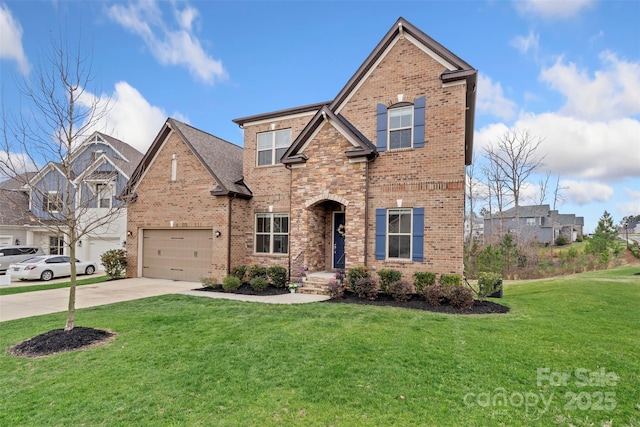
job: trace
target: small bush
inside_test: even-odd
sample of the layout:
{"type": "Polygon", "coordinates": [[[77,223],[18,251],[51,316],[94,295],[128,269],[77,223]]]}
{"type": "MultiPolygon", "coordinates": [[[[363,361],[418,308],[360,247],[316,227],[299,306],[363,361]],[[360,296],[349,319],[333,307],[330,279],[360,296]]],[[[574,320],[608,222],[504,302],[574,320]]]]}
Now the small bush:
{"type": "Polygon", "coordinates": [[[230,275],[227,275],[223,280],[223,284],[222,285],[224,290],[228,292],[234,291],[238,289],[241,285],[241,283],[242,283],[240,279],[234,276],[230,275]]]}
{"type": "Polygon", "coordinates": [[[447,287],[460,286],[462,283],[462,278],[460,275],[456,274],[441,274],[440,279],[439,277],[439,282],[443,287],[447,287]]]}
{"type": "Polygon", "coordinates": [[[583,240],[583,235],[581,234],[577,234],[576,238],[576,242],[583,242],[584,238],[583,240]]]}
{"type": "Polygon", "coordinates": [[[441,305],[444,299],[444,292],[442,286],[439,284],[433,284],[435,285],[428,286],[424,288],[422,294],[429,305],[433,306],[437,306],[441,305]]]}
{"type": "Polygon", "coordinates": [[[423,294],[426,288],[435,284],[436,277],[435,273],[429,272],[415,272],[413,276],[414,278],[414,286],[416,290],[416,293],[423,294]]]}
{"type": "Polygon", "coordinates": [[[106,274],[115,279],[123,278],[126,270],[127,264],[126,251],[123,249],[114,249],[107,251],[101,255],[101,261],[105,269],[106,274]]]}
{"type": "Polygon", "coordinates": [[[346,286],[338,280],[333,280],[329,282],[328,286],[328,290],[330,298],[338,300],[343,298],[345,290],[346,290],[346,286]]]}
{"type": "Polygon", "coordinates": [[[502,277],[499,275],[494,273],[480,272],[478,279],[478,296],[480,299],[484,299],[500,289],[502,277]]]}
{"type": "Polygon", "coordinates": [[[348,270],[347,277],[347,281],[349,288],[355,291],[355,285],[357,280],[363,278],[370,278],[370,273],[366,266],[356,266],[348,270]]]}
{"type": "Polygon", "coordinates": [[[269,283],[266,278],[265,278],[261,276],[256,276],[250,280],[250,284],[251,288],[258,292],[262,292],[266,290],[269,286],[269,283]]]}
{"type": "Polygon", "coordinates": [[[555,244],[558,246],[563,246],[568,244],[569,242],[567,237],[563,235],[559,235],[555,240],[555,244]]]}
{"type": "Polygon", "coordinates": [[[468,287],[462,285],[458,285],[452,287],[448,292],[448,298],[451,305],[457,308],[464,310],[470,309],[472,307],[474,299],[473,296],[473,291],[468,287]]]}
{"type": "Polygon", "coordinates": [[[400,271],[392,269],[381,269],[377,272],[379,279],[381,292],[387,292],[388,285],[394,282],[401,280],[402,274],[400,271]]]}
{"type": "Polygon", "coordinates": [[[218,286],[215,282],[213,278],[204,278],[204,277],[200,279],[200,280],[204,288],[214,288],[218,286]]]}
{"type": "Polygon", "coordinates": [[[369,277],[364,277],[356,280],[354,286],[354,290],[360,299],[373,300],[377,299],[379,287],[377,281],[369,277]]]}
{"type": "Polygon", "coordinates": [[[631,252],[635,257],[640,259],[640,245],[637,243],[632,244],[634,245],[629,246],[629,249],[631,252]]]}
{"type": "Polygon", "coordinates": [[[260,277],[267,278],[267,268],[258,264],[252,264],[248,269],[247,273],[249,281],[254,278],[256,277],[260,277]]]}
{"type": "Polygon", "coordinates": [[[234,267],[233,267],[231,271],[231,274],[241,280],[241,282],[244,281],[246,274],[247,270],[247,266],[245,265],[238,265],[234,267]]]}
{"type": "Polygon", "coordinates": [[[391,283],[387,286],[387,293],[393,297],[395,301],[401,302],[405,302],[409,300],[410,296],[415,293],[415,289],[413,285],[404,280],[399,280],[391,283]]]}
{"type": "Polygon", "coordinates": [[[287,283],[287,270],[284,266],[275,265],[268,268],[267,271],[268,276],[274,286],[280,288],[284,288],[287,283]]]}

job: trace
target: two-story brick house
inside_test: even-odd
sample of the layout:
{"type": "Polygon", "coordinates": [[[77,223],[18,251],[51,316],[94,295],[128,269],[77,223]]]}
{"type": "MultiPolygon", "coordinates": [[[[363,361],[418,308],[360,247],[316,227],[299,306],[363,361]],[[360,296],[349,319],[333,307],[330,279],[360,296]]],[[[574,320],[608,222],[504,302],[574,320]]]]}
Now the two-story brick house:
{"type": "MultiPolygon", "coordinates": [[[[221,171],[206,160],[183,133],[171,141],[171,130],[158,137],[131,182],[127,196],[138,198],[129,207],[130,276],[145,275],[145,235],[160,230],[200,230],[201,238],[211,239],[213,256],[208,273],[219,280],[236,264],[281,264],[293,270],[305,267],[312,271],[328,271],[366,264],[370,269],[396,268],[409,277],[413,272],[462,273],[463,263],[463,241],[465,165],[471,161],[477,72],[472,67],[401,17],[332,101],[234,119],[244,130],[244,149],[234,149],[234,156],[242,155],[241,169],[221,171]],[[181,158],[185,168],[201,169],[194,175],[183,174],[183,192],[192,196],[175,209],[156,197],[168,196],[167,181],[175,158],[181,158]],[[154,204],[162,207],[163,219],[150,219],[154,204]],[[208,184],[198,189],[193,181],[197,177],[205,177],[208,184]],[[240,189],[223,183],[225,179],[240,189]]],[[[170,119],[167,126],[180,129],[187,126],[170,119]]],[[[164,249],[153,247],[148,256],[154,257],[164,249]]],[[[225,148],[232,143],[214,143],[225,148]]]]}

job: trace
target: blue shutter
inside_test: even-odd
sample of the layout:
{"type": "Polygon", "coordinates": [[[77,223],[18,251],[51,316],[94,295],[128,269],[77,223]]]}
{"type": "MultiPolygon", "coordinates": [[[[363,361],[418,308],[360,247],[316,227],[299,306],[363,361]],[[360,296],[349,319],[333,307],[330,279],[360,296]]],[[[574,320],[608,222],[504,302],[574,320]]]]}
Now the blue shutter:
{"type": "Polygon", "coordinates": [[[375,260],[383,260],[387,257],[385,256],[386,242],[386,209],[378,208],[380,209],[376,209],[376,230],[375,253],[375,260]]]}
{"type": "Polygon", "coordinates": [[[423,262],[424,244],[424,208],[413,208],[413,225],[412,248],[412,260],[415,262],[423,262]]]}
{"type": "Polygon", "coordinates": [[[425,119],[425,96],[417,98],[414,102],[414,129],[413,138],[414,136],[413,147],[416,148],[420,148],[424,146],[425,119]]]}
{"type": "Polygon", "coordinates": [[[376,147],[379,153],[380,152],[386,151],[387,145],[387,109],[386,105],[382,104],[377,104],[377,138],[376,147]]]}

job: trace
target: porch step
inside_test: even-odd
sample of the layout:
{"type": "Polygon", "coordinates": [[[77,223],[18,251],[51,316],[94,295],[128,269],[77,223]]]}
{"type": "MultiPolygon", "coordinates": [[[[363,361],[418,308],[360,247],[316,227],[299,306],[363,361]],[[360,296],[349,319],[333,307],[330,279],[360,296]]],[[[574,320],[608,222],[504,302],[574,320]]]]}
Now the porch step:
{"type": "Polygon", "coordinates": [[[307,280],[303,282],[302,286],[296,290],[296,292],[306,294],[325,295],[329,295],[328,286],[329,282],[335,279],[335,273],[329,272],[319,272],[315,273],[311,273],[307,276],[307,280]]]}

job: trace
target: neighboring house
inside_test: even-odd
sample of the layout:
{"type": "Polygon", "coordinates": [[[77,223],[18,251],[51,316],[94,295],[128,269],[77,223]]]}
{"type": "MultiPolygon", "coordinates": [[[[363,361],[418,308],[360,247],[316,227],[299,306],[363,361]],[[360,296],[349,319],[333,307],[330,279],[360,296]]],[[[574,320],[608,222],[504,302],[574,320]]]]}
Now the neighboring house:
{"type": "Polygon", "coordinates": [[[482,217],[478,217],[475,213],[470,214],[465,217],[464,228],[464,241],[467,242],[472,239],[481,244],[483,243],[484,239],[484,221],[482,217]]]}
{"type": "MultiPolygon", "coordinates": [[[[131,174],[143,155],[128,144],[99,132],[95,132],[74,150],[70,157],[70,172],[65,174],[62,163],[49,162],[39,171],[29,176],[29,185],[19,185],[24,179],[12,179],[1,184],[0,205],[2,209],[0,216],[0,237],[5,240],[18,241],[25,244],[40,245],[47,254],[68,254],[68,244],[63,235],[55,232],[48,226],[59,222],[59,209],[62,203],[66,181],[65,176],[72,176],[71,187],[72,207],[81,221],[80,227],[85,226],[109,212],[113,212],[122,202],[115,198],[124,188],[131,174]],[[5,212],[4,205],[15,206],[15,211],[11,214],[5,212]]],[[[126,209],[120,209],[99,227],[91,227],[92,231],[79,241],[76,248],[76,255],[79,259],[92,261],[100,264],[100,255],[110,249],[123,248],[126,238],[126,209]]]]}
{"type": "Polygon", "coordinates": [[[235,264],[283,265],[293,271],[305,267],[312,271],[331,271],[365,264],[373,270],[392,268],[401,270],[407,279],[416,271],[462,274],[465,166],[471,162],[477,70],[405,20],[400,18],[332,101],[234,119],[244,130],[244,149],[169,118],[135,172],[123,197],[129,198],[128,227],[129,276],[195,279],[210,277],[220,281],[235,264]]]}
{"type": "Polygon", "coordinates": [[[574,214],[561,214],[556,210],[551,210],[549,205],[534,205],[532,206],[520,206],[518,213],[520,227],[517,226],[515,207],[502,212],[485,215],[484,220],[484,235],[487,242],[499,240],[506,233],[514,234],[520,232],[522,238],[544,244],[552,243],[561,235],[566,236],[570,242],[574,242],[578,235],[583,235],[584,217],[578,217],[574,214]]]}

